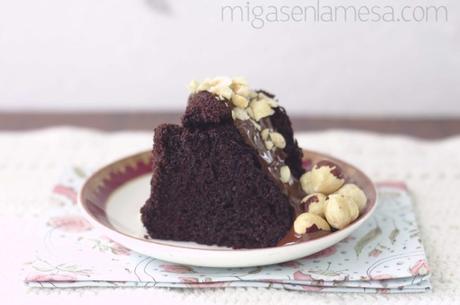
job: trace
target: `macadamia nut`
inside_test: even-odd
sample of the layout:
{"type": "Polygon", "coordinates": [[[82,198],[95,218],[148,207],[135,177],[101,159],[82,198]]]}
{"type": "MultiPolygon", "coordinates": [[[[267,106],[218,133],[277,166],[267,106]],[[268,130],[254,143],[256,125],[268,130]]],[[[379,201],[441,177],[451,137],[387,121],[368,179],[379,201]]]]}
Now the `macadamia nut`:
{"type": "Polygon", "coordinates": [[[249,116],[245,110],[240,108],[236,108],[232,110],[232,115],[233,119],[236,119],[244,121],[249,119],[249,116]]]}
{"type": "Polygon", "coordinates": [[[265,141],[264,142],[266,149],[271,150],[274,146],[273,142],[269,140],[265,141]]]}
{"type": "Polygon", "coordinates": [[[270,105],[266,100],[255,100],[250,103],[250,106],[255,120],[258,121],[263,118],[266,117],[270,116],[274,114],[274,111],[270,105]]]}
{"type": "Polygon", "coordinates": [[[315,214],[309,213],[302,213],[295,219],[294,224],[294,229],[295,233],[299,234],[303,234],[307,233],[307,230],[312,229],[313,229],[315,225],[317,229],[321,230],[330,231],[331,229],[328,223],[321,217],[315,214]]]}
{"type": "Polygon", "coordinates": [[[246,85],[237,85],[234,90],[236,94],[243,96],[247,98],[250,96],[250,90],[248,86],[246,85]]]}
{"type": "Polygon", "coordinates": [[[303,198],[301,201],[304,211],[323,217],[324,217],[326,202],[326,196],[320,193],[314,193],[303,198]]]}
{"type": "Polygon", "coordinates": [[[290,168],[286,165],[285,165],[280,168],[280,178],[281,182],[285,183],[289,183],[291,180],[291,173],[290,168]]]}
{"type": "Polygon", "coordinates": [[[346,184],[340,188],[336,193],[351,198],[358,207],[358,208],[361,214],[362,213],[366,206],[367,202],[367,198],[364,192],[355,184],[346,184]]]}
{"type": "Polygon", "coordinates": [[[326,201],[325,216],[328,223],[333,227],[337,229],[342,229],[358,218],[359,214],[359,210],[357,206],[352,199],[343,195],[339,194],[333,194],[328,196],[326,201]]]}
{"type": "Polygon", "coordinates": [[[284,138],[280,133],[276,132],[271,132],[269,135],[272,141],[277,148],[279,148],[284,149],[286,145],[286,142],[284,138]]]}
{"type": "Polygon", "coordinates": [[[270,140],[269,139],[270,130],[267,128],[263,129],[261,132],[261,136],[264,141],[270,140]]]}
{"type": "Polygon", "coordinates": [[[333,163],[329,161],[322,161],[315,165],[311,171],[307,172],[301,176],[300,181],[302,188],[307,194],[318,193],[322,193],[327,195],[332,193],[336,191],[343,185],[345,181],[342,174],[341,170],[338,166],[333,163]]]}
{"type": "Polygon", "coordinates": [[[249,101],[243,96],[235,94],[233,94],[231,98],[232,102],[236,107],[243,108],[243,109],[247,107],[249,103],[249,101]]]}

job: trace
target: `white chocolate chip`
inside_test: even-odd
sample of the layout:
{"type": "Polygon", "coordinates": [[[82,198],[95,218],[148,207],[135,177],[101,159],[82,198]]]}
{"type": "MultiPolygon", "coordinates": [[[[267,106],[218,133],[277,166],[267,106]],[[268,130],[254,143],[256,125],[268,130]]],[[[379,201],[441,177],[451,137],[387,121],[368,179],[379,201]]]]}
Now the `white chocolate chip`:
{"type": "Polygon", "coordinates": [[[327,195],[332,193],[338,190],[345,182],[343,178],[338,177],[331,172],[335,169],[329,166],[315,166],[311,171],[307,172],[301,176],[300,180],[302,188],[307,194],[316,193],[322,193],[327,195]]]}
{"type": "Polygon", "coordinates": [[[261,136],[264,141],[268,140],[270,131],[268,128],[266,128],[261,131],[261,136]]]}
{"type": "Polygon", "coordinates": [[[231,99],[233,104],[237,107],[242,108],[246,108],[248,106],[249,102],[245,97],[235,94],[234,94],[231,99]]]}
{"type": "Polygon", "coordinates": [[[286,146],[286,142],[284,138],[280,133],[276,132],[271,132],[270,135],[270,137],[276,147],[279,148],[284,149],[286,146]]]}
{"type": "Polygon", "coordinates": [[[305,234],[309,228],[311,228],[315,225],[319,230],[330,231],[331,229],[328,223],[321,217],[315,214],[309,213],[301,213],[295,220],[293,225],[295,233],[300,234],[305,234]]]}
{"type": "Polygon", "coordinates": [[[244,121],[249,119],[249,117],[247,113],[244,109],[240,108],[234,108],[232,111],[232,115],[233,119],[236,119],[244,121]]]}
{"type": "Polygon", "coordinates": [[[266,101],[262,100],[255,100],[250,103],[250,106],[253,112],[255,121],[258,121],[263,118],[266,117],[270,116],[274,114],[274,110],[271,107],[266,101]]]}
{"type": "Polygon", "coordinates": [[[345,185],[341,187],[337,192],[336,190],[336,194],[340,194],[351,198],[358,207],[361,214],[365,208],[367,203],[367,198],[364,192],[355,184],[345,184],[345,185]]]}
{"type": "Polygon", "coordinates": [[[359,210],[357,206],[351,198],[338,194],[329,195],[326,201],[325,216],[328,223],[333,227],[337,229],[342,229],[358,218],[359,214],[359,210]]]}
{"type": "Polygon", "coordinates": [[[291,172],[289,167],[285,165],[280,168],[280,178],[281,182],[286,183],[288,183],[291,179],[291,172]]]}
{"type": "Polygon", "coordinates": [[[301,200],[301,203],[305,203],[308,204],[308,208],[307,212],[318,215],[319,216],[324,217],[326,204],[326,197],[324,194],[318,193],[308,195],[301,200]]]}

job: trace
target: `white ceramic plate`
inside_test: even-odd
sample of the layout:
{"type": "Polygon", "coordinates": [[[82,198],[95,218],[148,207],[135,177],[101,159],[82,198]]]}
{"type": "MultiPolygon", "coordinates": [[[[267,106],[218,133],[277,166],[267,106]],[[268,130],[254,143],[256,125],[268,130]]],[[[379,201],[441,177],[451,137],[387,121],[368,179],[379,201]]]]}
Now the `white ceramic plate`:
{"type": "Polygon", "coordinates": [[[296,259],[313,254],[335,244],[348,236],[367,220],[376,209],[376,191],[370,179],[356,168],[344,162],[319,153],[304,150],[305,165],[312,164],[325,159],[334,161],[341,167],[347,177],[351,177],[351,181],[359,185],[364,191],[368,198],[367,208],[360,217],[346,228],[318,238],[281,246],[258,249],[240,249],[236,250],[222,247],[203,245],[191,242],[181,242],[149,239],[141,222],[139,210],[149,196],[152,161],[150,152],[143,152],[120,160],[106,166],[89,177],[81,189],[79,196],[79,204],[86,218],[106,236],[135,251],[161,260],[188,265],[216,267],[244,267],[274,264],[296,259]]]}

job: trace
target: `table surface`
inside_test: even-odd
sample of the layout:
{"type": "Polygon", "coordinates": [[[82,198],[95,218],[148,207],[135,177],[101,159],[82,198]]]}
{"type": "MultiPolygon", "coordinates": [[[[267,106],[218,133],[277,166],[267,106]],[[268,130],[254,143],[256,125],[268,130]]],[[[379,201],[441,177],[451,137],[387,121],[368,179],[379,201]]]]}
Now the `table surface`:
{"type": "MultiPolygon", "coordinates": [[[[114,160],[151,147],[152,131],[106,133],[92,130],[65,127],[28,132],[0,132],[0,225],[2,229],[0,243],[5,249],[0,256],[0,295],[11,304],[111,304],[133,303],[137,305],[154,303],[159,304],[229,304],[274,305],[307,304],[324,305],[339,304],[370,305],[391,304],[395,305],[460,304],[460,244],[457,239],[460,234],[458,194],[460,179],[460,136],[438,141],[426,141],[414,138],[338,130],[301,133],[296,133],[299,144],[312,150],[322,151],[357,165],[375,181],[395,180],[406,182],[415,202],[414,209],[432,273],[433,292],[421,294],[368,295],[364,294],[324,294],[256,288],[235,288],[196,290],[190,289],[132,288],[128,289],[106,288],[52,289],[28,288],[23,283],[25,273],[19,271],[35,257],[35,243],[41,240],[34,238],[34,224],[48,208],[58,202],[49,199],[49,193],[63,172],[73,166],[82,166],[95,169],[114,160]]],[[[370,253],[379,241],[375,241],[362,253],[370,253]]]]}
{"type": "MultiPolygon", "coordinates": [[[[160,123],[177,123],[180,119],[180,113],[162,112],[115,112],[61,113],[37,113],[28,112],[24,113],[0,113],[0,130],[26,130],[53,126],[68,125],[95,128],[109,131],[124,130],[151,130],[160,123]]],[[[346,129],[363,130],[389,134],[403,134],[428,139],[438,139],[460,134],[460,117],[454,118],[419,118],[415,119],[403,118],[377,117],[372,118],[366,117],[331,117],[309,116],[291,116],[295,131],[309,131],[331,129],[346,129]]]]}

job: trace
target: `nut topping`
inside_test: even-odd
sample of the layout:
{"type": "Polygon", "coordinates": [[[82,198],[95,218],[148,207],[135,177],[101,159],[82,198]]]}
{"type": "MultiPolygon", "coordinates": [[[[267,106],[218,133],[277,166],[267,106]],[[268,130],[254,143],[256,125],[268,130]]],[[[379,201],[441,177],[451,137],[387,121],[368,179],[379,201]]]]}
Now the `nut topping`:
{"type": "Polygon", "coordinates": [[[289,167],[285,165],[280,168],[280,178],[281,182],[286,183],[290,182],[291,178],[291,172],[289,167]]]}
{"type": "Polygon", "coordinates": [[[240,95],[234,94],[231,98],[232,102],[236,107],[243,108],[243,109],[247,107],[249,103],[249,102],[246,98],[240,95]]]}
{"type": "Polygon", "coordinates": [[[244,121],[249,119],[249,116],[245,110],[241,108],[234,108],[232,111],[232,115],[233,119],[236,119],[244,121]]]}
{"type": "Polygon", "coordinates": [[[254,115],[254,120],[258,121],[263,118],[266,117],[270,116],[274,114],[274,110],[271,107],[267,102],[266,100],[253,100],[250,104],[250,106],[254,115]]]}
{"type": "Polygon", "coordinates": [[[261,132],[261,136],[264,141],[268,140],[270,132],[271,131],[267,128],[263,129],[261,132]]]}
{"type": "Polygon", "coordinates": [[[345,184],[345,185],[341,187],[337,192],[336,190],[336,194],[340,194],[350,198],[352,199],[359,209],[360,213],[365,209],[367,202],[367,198],[364,192],[355,184],[345,184]]]}
{"type": "Polygon", "coordinates": [[[271,150],[274,146],[273,142],[269,140],[265,141],[264,140],[265,147],[269,150],[271,150]]]}
{"type": "Polygon", "coordinates": [[[234,92],[239,95],[243,96],[247,98],[250,96],[250,90],[248,86],[244,85],[239,85],[235,87],[234,92]]]}
{"type": "Polygon", "coordinates": [[[315,228],[321,230],[328,231],[332,230],[331,229],[328,223],[321,217],[315,214],[310,213],[306,212],[308,213],[303,213],[298,216],[295,220],[293,225],[295,233],[300,234],[304,234],[309,232],[307,231],[315,230],[315,228]]]}
{"type": "Polygon", "coordinates": [[[302,188],[307,194],[316,193],[322,193],[327,195],[332,193],[336,191],[343,185],[345,181],[342,175],[341,170],[338,166],[331,162],[327,161],[326,160],[327,164],[322,161],[315,166],[312,170],[302,175],[300,179],[301,184],[302,188]]]}
{"type": "MultiPolygon", "coordinates": [[[[308,195],[300,201],[300,206],[304,213],[298,215],[294,222],[293,227],[295,233],[300,234],[310,233],[320,230],[330,231],[332,227],[336,229],[343,229],[358,218],[360,213],[365,209],[367,202],[366,194],[357,185],[350,183],[346,184],[342,170],[338,165],[329,160],[321,160],[311,170],[303,174],[299,180],[301,188],[308,195]]],[[[207,91],[214,94],[217,99],[226,103],[226,107],[230,108],[233,120],[245,121],[249,120],[254,127],[243,124],[235,126],[239,128],[249,128],[251,138],[255,132],[257,141],[262,141],[263,146],[255,145],[260,154],[268,153],[267,163],[275,160],[270,154],[272,150],[284,149],[287,143],[283,135],[275,130],[270,120],[260,120],[276,114],[274,108],[280,107],[272,94],[262,91],[256,91],[251,89],[245,79],[238,77],[233,78],[225,77],[218,77],[211,79],[206,79],[202,82],[193,81],[187,86],[192,93],[207,91]]],[[[277,163],[272,167],[279,170],[279,182],[292,185],[298,181],[292,176],[289,166],[277,163]]]]}
{"type": "Polygon", "coordinates": [[[217,85],[209,88],[208,91],[217,95],[218,97],[223,98],[230,100],[232,98],[233,92],[229,87],[221,85],[217,85]]]}
{"type": "Polygon", "coordinates": [[[286,147],[286,142],[284,138],[280,133],[276,132],[271,132],[269,135],[271,139],[272,140],[274,145],[278,148],[283,149],[286,147]]]}
{"type": "Polygon", "coordinates": [[[304,211],[315,214],[319,216],[324,217],[326,202],[326,196],[320,193],[315,193],[305,197],[301,200],[302,206],[304,211]]]}
{"type": "Polygon", "coordinates": [[[351,198],[338,194],[329,195],[326,201],[325,216],[328,223],[333,227],[337,229],[342,229],[358,218],[359,214],[359,210],[357,206],[351,198]]]}

